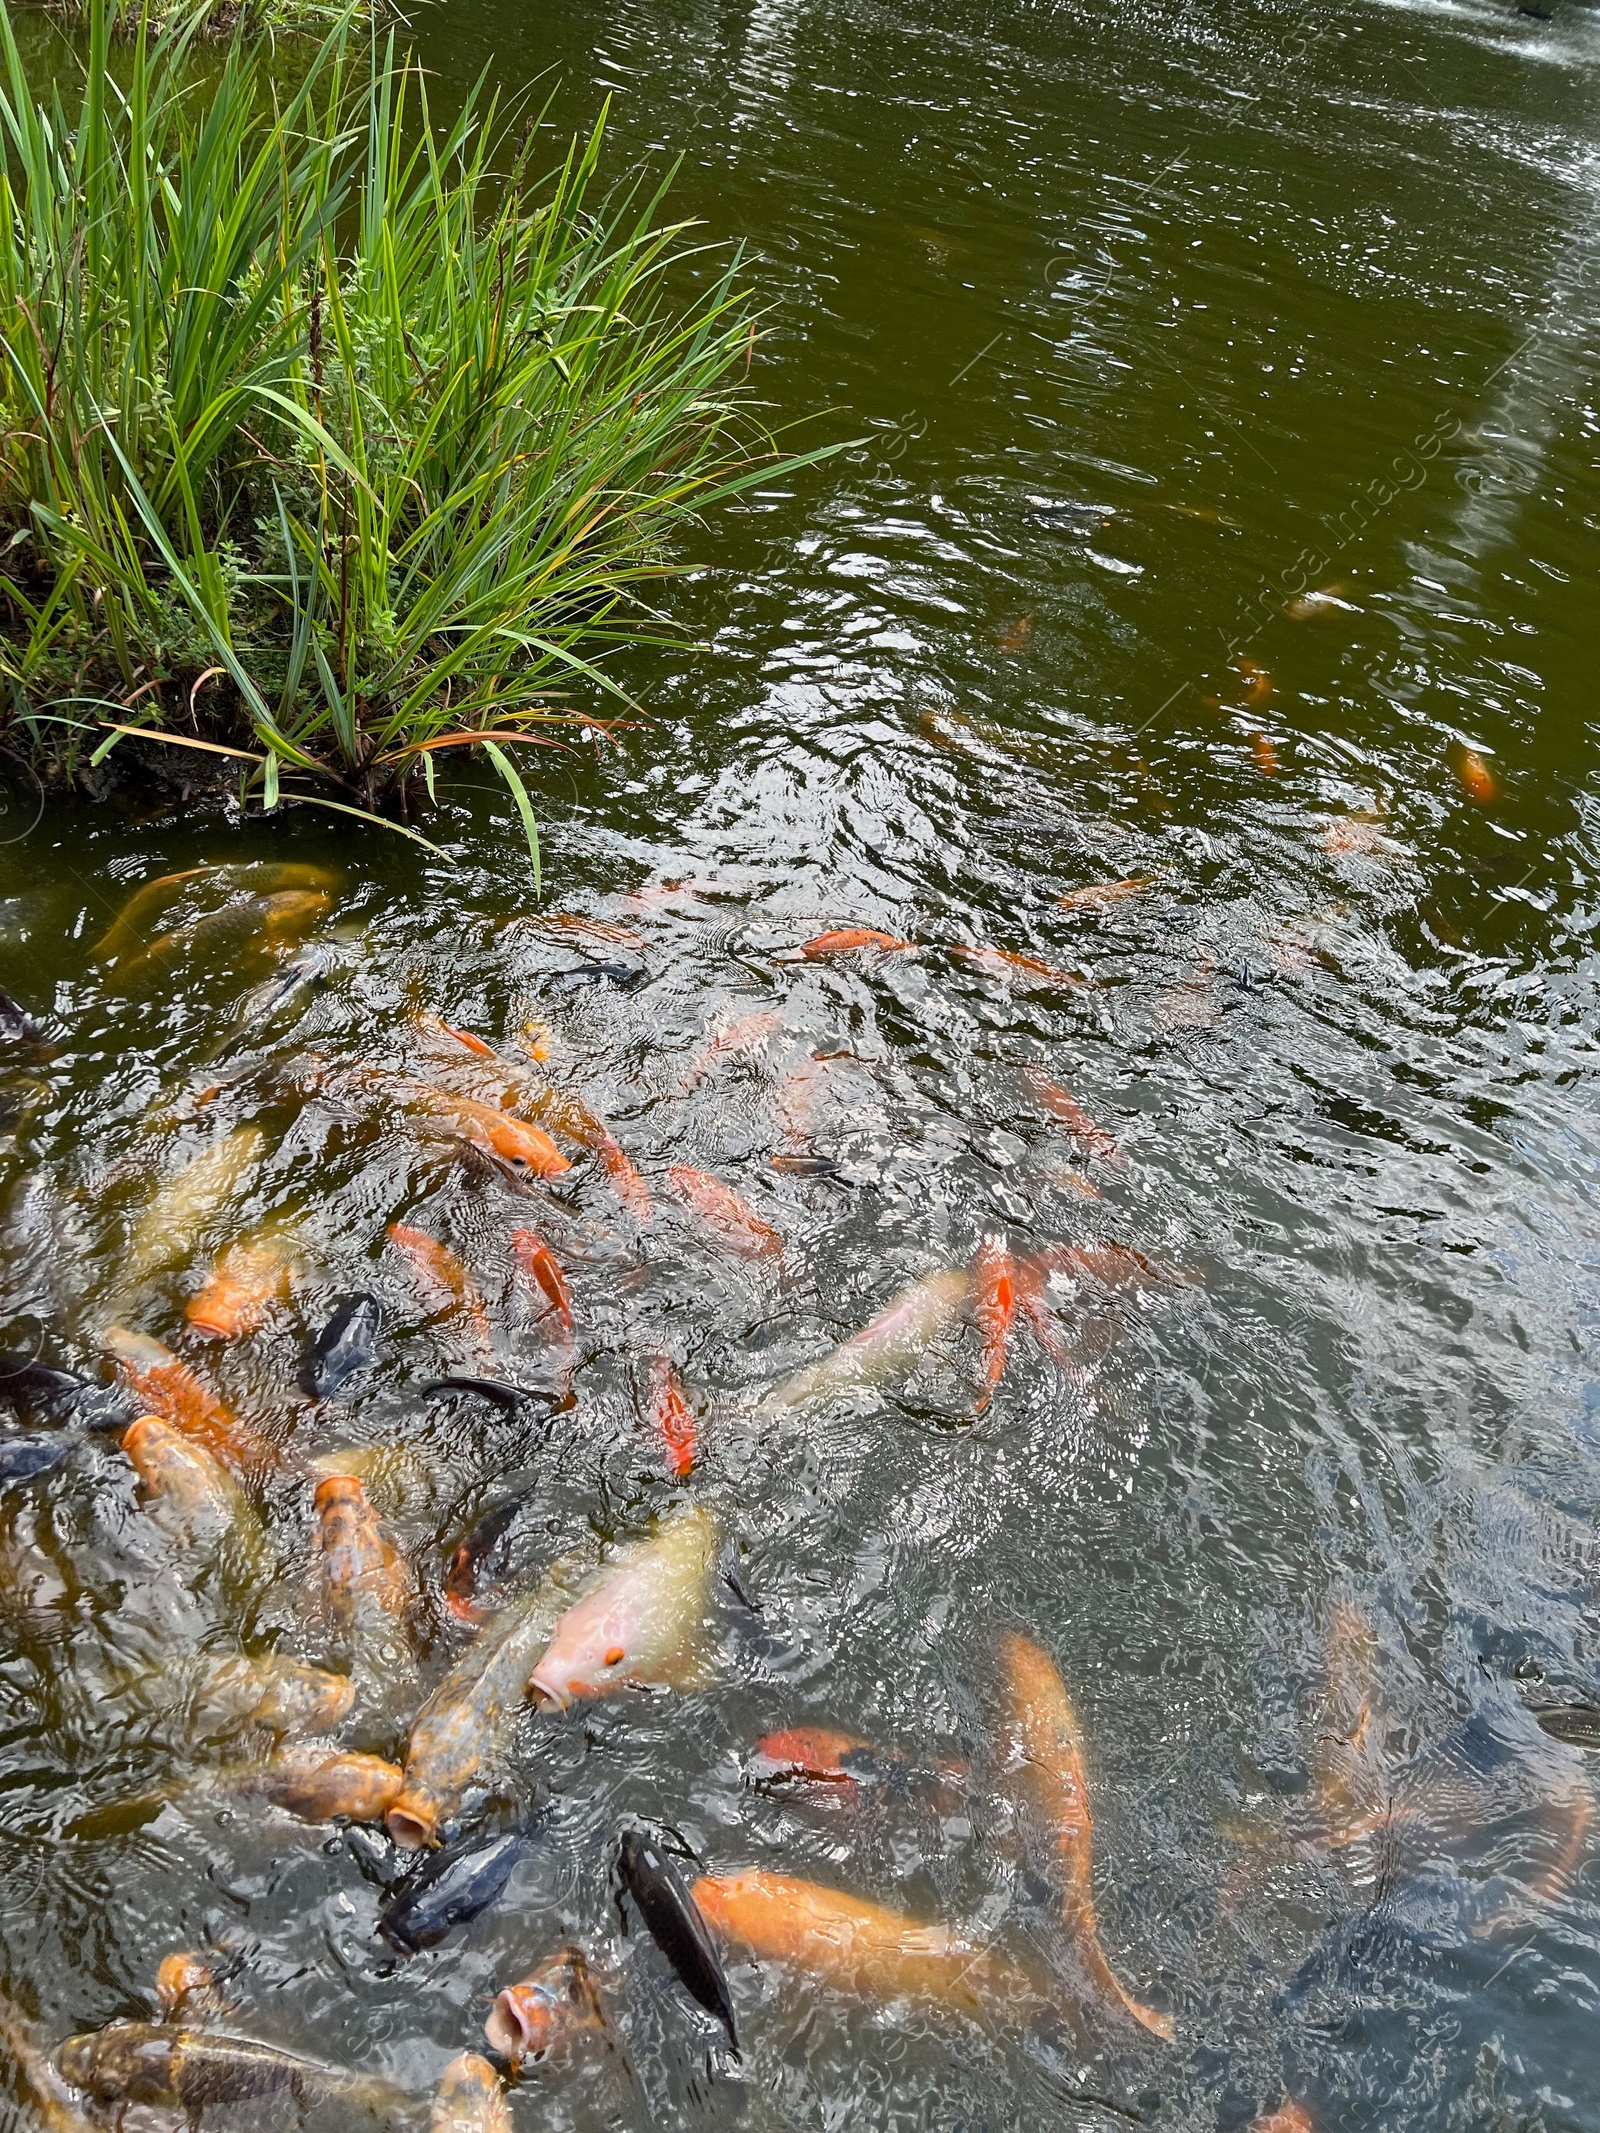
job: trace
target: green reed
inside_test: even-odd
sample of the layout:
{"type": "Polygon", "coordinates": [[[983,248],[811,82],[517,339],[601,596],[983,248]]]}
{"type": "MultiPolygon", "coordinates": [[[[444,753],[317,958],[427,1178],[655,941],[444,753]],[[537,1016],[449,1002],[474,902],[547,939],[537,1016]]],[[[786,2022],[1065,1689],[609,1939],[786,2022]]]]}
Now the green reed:
{"type": "Polygon", "coordinates": [[[112,79],[110,7],[94,0],[78,100],[36,100],[3,7],[0,104],[6,168],[0,176],[0,743],[47,754],[116,743],[119,729],[226,750],[242,760],[243,798],[344,793],[365,809],[395,797],[447,747],[484,747],[534,831],[514,753],[520,744],[559,746],[575,687],[621,694],[601,664],[622,646],[676,635],[645,597],[691,515],[774,471],[773,448],[743,399],[755,321],[730,260],[685,301],[686,225],[661,221],[661,189],[599,199],[600,126],[542,180],[533,170],[537,126],[517,140],[477,98],[447,127],[433,122],[420,68],[342,21],[280,92],[242,37],[200,74],[194,63],[195,24],[151,38],[143,24],[112,79]]]}

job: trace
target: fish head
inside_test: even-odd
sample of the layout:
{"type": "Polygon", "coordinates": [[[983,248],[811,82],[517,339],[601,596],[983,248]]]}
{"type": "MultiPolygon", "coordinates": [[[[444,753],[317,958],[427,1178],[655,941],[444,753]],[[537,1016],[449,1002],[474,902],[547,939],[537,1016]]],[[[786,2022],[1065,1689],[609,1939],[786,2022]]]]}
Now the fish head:
{"type": "Polygon", "coordinates": [[[559,1949],[526,1978],[499,1994],[484,2028],[489,2045],[519,2067],[524,2058],[538,2058],[579,2030],[604,2030],[605,2017],[583,1952],[572,1944],[559,1949]]]}
{"type": "Polygon", "coordinates": [[[385,1814],[385,1825],[392,1839],[401,1849],[418,1850],[435,1846],[439,1840],[440,1813],[438,1803],[420,1788],[405,1786],[385,1814]]]}
{"type": "Polygon", "coordinates": [[[126,1427],[120,1439],[121,1447],[141,1476],[147,1476],[154,1469],[164,1465],[175,1443],[179,1441],[178,1433],[161,1417],[147,1414],[137,1418],[126,1427]]]}
{"type": "Polygon", "coordinates": [[[67,2038],[58,2050],[57,2063],[64,2080],[88,2093],[98,2107],[115,2110],[130,2104],[158,2104],[176,2100],[176,2079],[183,2032],[141,2022],[113,2022],[101,2031],[67,2038]]]}
{"type": "Polygon", "coordinates": [[[318,1480],[314,1490],[313,1507],[322,1523],[337,1522],[341,1517],[361,1516],[366,1510],[365,1488],[361,1478],[350,1474],[330,1473],[318,1480]]]}
{"type": "Polygon", "coordinates": [[[597,1605],[582,1601],[562,1619],[539,1664],[529,1678],[529,1688],[547,1702],[564,1711],[577,1699],[604,1695],[609,1688],[629,1678],[629,1660],[637,1651],[639,1623],[627,1591],[593,1595],[597,1605]]]}
{"type": "Polygon", "coordinates": [[[216,1979],[211,1967],[197,1954],[191,1951],[176,1951],[164,1957],[157,1971],[156,1994],[164,2013],[169,2017],[188,1996],[215,1991],[216,1979]]]}

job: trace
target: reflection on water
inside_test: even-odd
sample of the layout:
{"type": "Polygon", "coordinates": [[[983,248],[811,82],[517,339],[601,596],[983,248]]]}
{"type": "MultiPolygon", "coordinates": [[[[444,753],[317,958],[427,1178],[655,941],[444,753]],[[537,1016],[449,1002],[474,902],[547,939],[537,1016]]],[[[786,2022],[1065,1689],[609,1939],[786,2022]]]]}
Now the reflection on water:
{"type": "Polygon", "coordinates": [[[623,755],[565,758],[539,795],[554,910],[533,909],[515,823],[464,773],[432,817],[449,864],[300,819],[233,829],[126,796],[64,807],[2,849],[0,978],[39,1026],[4,1030],[3,1347],[82,1378],[18,1381],[16,1435],[65,1457],[0,1484],[0,1861],[7,1984],[43,2043],[157,2012],[157,1963],[182,1947],[214,1963],[233,2030],[397,2086],[359,2102],[404,2124],[490,2014],[562,2033],[513,2093],[515,2123],[1239,2127],[1295,2098],[1318,2128],[1590,2127],[1600,2117],[1592,1749],[1600,1676],[1593,1286],[1594,826],[1591,370],[1592,21],[1562,0],[1547,23],[1491,7],[1288,10],[661,10],[631,1],[539,22],[494,6],[418,25],[445,94],[486,63],[512,88],[559,61],[563,127],[611,94],[618,169],[684,150],[679,204],[748,247],[773,313],[760,391],[860,448],[714,518],[674,599],[707,642],[626,676],[655,722],[623,755]],[[607,1561],[691,1506],[719,1538],[704,1617],[653,1688],[506,1713],[503,1765],[456,1817],[467,1850],[424,1886],[382,1825],[304,1821],[308,1755],[403,1759],[414,1715],[502,1609],[607,1561]],[[721,1924],[741,2060],[608,1881],[629,1818],[681,1837],[721,1924]],[[873,1990],[797,1961],[799,1898],[755,1873],[944,1925],[971,1950],[974,2006],[891,1970],[880,1911],[850,1915],[873,1990]],[[112,1357],[134,1384],[240,1433],[182,1494],[162,1439],[120,1445],[112,1357]],[[217,859],[299,871],[175,883],[95,955],[139,886],[217,859]],[[1514,496],[1467,480],[1499,433],[1520,438],[1514,496]],[[1093,1851],[1060,1836],[1080,1756],[1093,1851]],[[1064,1682],[1018,1711],[1019,1654],[1064,1682]],[[1461,744],[1486,752],[1495,791],[1463,783],[1461,744]],[[1374,484],[1431,435],[1423,479],[1374,484]],[[1171,2044],[1115,2007],[1120,1992],[1175,2027],[1171,2044]],[[1113,1991],[1085,1952],[1086,1893],[1113,1991]]]}

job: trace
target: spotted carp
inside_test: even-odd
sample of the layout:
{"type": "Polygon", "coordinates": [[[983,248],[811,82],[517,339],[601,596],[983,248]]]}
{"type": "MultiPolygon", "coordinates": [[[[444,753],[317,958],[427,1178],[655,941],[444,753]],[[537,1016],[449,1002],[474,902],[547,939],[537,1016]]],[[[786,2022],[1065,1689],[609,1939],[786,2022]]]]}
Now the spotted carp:
{"type": "Polygon", "coordinates": [[[685,1204],[733,1250],[755,1258],[780,1256],[783,1250],[783,1239],[776,1229],[753,1212],[741,1196],[724,1182],[690,1165],[673,1165],[668,1172],[669,1185],[685,1204]]]}
{"type": "Polygon", "coordinates": [[[543,1655],[553,1629],[575,1597],[593,1560],[573,1557],[556,1564],[534,1591],[495,1614],[434,1690],[412,1724],[406,1755],[404,1788],[386,1817],[390,1834],[402,1847],[415,1848],[436,1842],[442,1829],[475,1790],[486,1788],[502,1765],[529,1692],[530,1676],[543,1655]]]}
{"type": "Polygon", "coordinates": [[[578,1947],[569,1945],[558,1950],[523,1979],[498,1994],[484,2027],[489,2047],[508,2060],[515,2075],[525,2059],[540,2060],[583,2037],[607,2035],[609,2026],[587,1961],[578,1947]]]}
{"type": "Polygon", "coordinates": [[[428,2133],[512,2133],[513,2119],[501,2079],[494,2067],[478,2053],[462,2053],[448,2064],[439,2078],[428,2122],[428,2133]]]}
{"type": "Polygon", "coordinates": [[[238,896],[151,942],[142,952],[117,958],[109,982],[113,989],[127,995],[145,992],[189,955],[198,951],[218,961],[248,957],[258,961],[299,941],[331,907],[332,898],[321,890],[284,890],[268,894],[238,896]]]}
{"type": "Polygon", "coordinates": [[[669,1515],[648,1537],[624,1544],[600,1567],[586,1592],[555,1624],[546,1650],[529,1677],[529,1689],[563,1710],[576,1700],[604,1697],[629,1684],[690,1687],[702,1679],[704,1632],[713,1569],[721,1537],[715,1517],[703,1507],[692,1506],[669,1515]]]}
{"type": "Polygon", "coordinates": [[[1172,2019],[1131,1996],[1109,1967],[1099,1937],[1092,1882],[1092,1828],[1079,1723],[1061,1675],[1047,1654],[1019,1632],[1003,1637],[999,1651],[1003,1681],[1002,1778],[1053,1840],[1063,1885],[1063,1912],[1078,1960],[1094,1991],[1161,2039],[1171,2041],[1174,2031],[1172,2019]]]}
{"type": "Polygon", "coordinates": [[[690,1893],[713,1934],[726,1946],[756,1959],[781,1964],[807,1979],[861,1999],[884,2003],[907,2000],[985,2020],[1000,2017],[1020,2025],[1049,2014],[1071,2014],[1070,2005],[1057,1990],[998,1950],[955,1929],[919,1920],[884,1906],[784,1874],[755,1870],[698,1879],[690,1893]]]}
{"type": "Polygon", "coordinates": [[[272,893],[290,891],[312,891],[330,895],[339,887],[339,876],[310,864],[259,861],[220,865],[204,865],[166,875],[142,885],[126,902],[112,926],[90,952],[96,961],[109,962],[147,946],[144,930],[164,904],[172,902],[186,883],[200,883],[229,892],[272,893]]]}
{"type": "Polygon", "coordinates": [[[245,2037],[134,2021],[116,2021],[99,2031],[70,2037],[59,2047],[57,2059],[62,2075],[104,2111],[119,2111],[135,2104],[183,2110],[195,2121],[209,2108],[285,2095],[305,2107],[340,2100],[374,2110],[393,2110],[403,2099],[389,2084],[245,2037]]]}
{"type": "Polygon", "coordinates": [[[278,1451],[230,1411],[171,1350],[151,1337],[113,1325],[105,1332],[105,1346],[119,1359],[119,1375],[143,1406],[238,1474],[272,1470],[281,1463],[278,1451]]]}
{"type": "Polygon", "coordinates": [[[751,1774],[762,1786],[795,1779],[853,1791],[857,1781],[849,1765],[853,1761],[863,1762],[876,1756],[871,1742],[827,1727],[807,1727],[780,1730],[763,1736],[756,1743],[750,1759],[751,1774]]]}
{"type": "Polygon", "coordinates": [[[24,2123],[41,2126],[45,2133],[99,2133],[93,2122],[75,2107],[69,2088],[52,2057],[37,2040],[31,2024],[13,2001],[0,1994],[0,2048],[15,2069],[27,2115],[24,2123]]]}
{"type": "Polygon", "coordinates": [[[313,1503],[318,1520],[317,1548],[311,1575],[315,1609],[346,1636],[358,1631],[363,1615],[375,1611],[394,1618],[404,1614],[414,1594],[407,1563],[382,1530],[360,1478],[349,1475],[328,1475],[317,1482],[313,1503]]]}
{"type": "Polygon", "coordinates": [[[819,1360],[803,1367],[763,1393],[756,1412],[770,1414],[812,1401],[870,1387],[911,1366],[920,1354],[955,1324],[968,1295],[969,1279],[966,1269],[947,1269],[931,1274],[902,1292],[869,1324],[819,1360]]]}

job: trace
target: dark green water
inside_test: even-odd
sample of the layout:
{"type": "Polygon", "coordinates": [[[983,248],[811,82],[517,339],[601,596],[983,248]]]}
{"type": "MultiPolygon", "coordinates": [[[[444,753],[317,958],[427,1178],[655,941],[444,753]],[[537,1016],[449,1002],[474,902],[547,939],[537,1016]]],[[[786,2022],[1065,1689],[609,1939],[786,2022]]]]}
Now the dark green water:
{"type": "MultiPolygon", "coordinates": [[[[376,1494],[431,1594],[464,1521],[516,1483],[533,1563],[690,1494],[719,1510],[760,1621],[729,1601],[708,1686],[526,1723],[514,1789],[555,1809],[497,1911],[403,1968],[372,1937],[381,1892],[346,1840],[194,1804],[115,1839],[69,1835],[75,1818],[166,1771],[97,1700],[114,1667],[239,1636],[239,1622],[152,1538],[124,1460],[103,1440],[0,1500],[11,1578],[0,1679],[0,1904],[7,1979],[49,2038],[146,2008],[159,1956],[208,1939],[236,1962],[242,2025],[425,2089],[479,2031],[488,1996],[575,1932],[611,1981],[628,2063],[523,2081],[518,2126],[983,2127],[1126,2124],[1089,2093],[1164,2127],[1233,2130],[1292,2095],[1323,2133],[1600,2126],[1600,1918],[1591,1757],[1540,1732],[1535,1706],[1600,1699],[1600,1406],[1595,1399],[1595,740],[1600,18],[1558,0],[1548,21],[1491,6],[811,8],[456,7],[418,17],[420,47],[447,84],[554,82],[558,131],[610,109],[616,172],[682,160],[676,203],[746,252],[772,328],[752,374],[776,421],[861,447],[713,517],[676,597],[706,644],[629,674],[657,724],[622,758],[564,764],[538,787],[550,907],[628,925],[642,987],[564,989],[571,936],[499,923],[533,904],[516,826],[482,777],[464,776],[432,821],[451,863],[304,816],[279,825],[12,803],[0,975],[61,1046],[10,1158],[0,1282],[12,1344],[87,1363],[144,1193],[226,1125],[259,1122],[270,1154],[245,1196],[140,1296],[138,1319],[307,1452],[399,1446],[376,1494]],[[764,1965],[733,1966],[745,2069],[706,2076],[707,2031],[609,1905],[605,1846],[624,1812],[673,1823],[715,1869],[761,1864],[1059,1954],[1046,1860],[1017,1854],[993,1774],[997,1640],[1020,1625],[1056,1656],[1084,1720],[1103,1939],[1130,1987],[1175,2012],[1170,2050],[1108,2025],[1090,2062],[1016,2026],[859,2005],[764,1965]],[[592,1163],[532,1205],[366,1106],[290,1102],[269,1069],[153,1133],[257,974],[202,955],[136,1002],[110,988],[88,949],[139,880],[227,856],[308,858],[342,871],[325,984],[275,1048],[414,1065],[418,1007],[506,1043],[528,1012],[553,1028],[552,1070],[609,1119],[657,1198],[637,1227],[592,1163]],[[1020,1256],[1055,1240],[1123,1243],[1194,1270],[1203,1287],[1059,1291],[1066,1368],[1021,1327],[993,1409],[972,1425],[972,1353],[939,1354],[906,1385],[751,1425],[753,1394],[1000,1229],[1020,1256]],[[510,1277],[509,1229],[532,1218],[570,1267],[580,1336],[575,1409],[533,1430],[422,1393],[453,1351],[382,1240],[397,1218],[442,1234],[480,1274],[510,1370],[539,1358],[510,1277]],[[974,1766],[967,1799],[881,1798],[852,1811],[753,1789],[747,1755],[762,1733],[806,1723],[974,1766]],[[1368,1739],[1381,1828],[1347,1847],[1319,1846],[1315,1776],[1342,1729],[1324,1658],[1339,1608],[1369,1621],[1379,1649],[1368,1739]],[[220,1244],[276,1212],[306,1240],[294,1298],[218,1363],[181,1313],[220,1244]],[[291,1392],[302,1330],[356,1285],[380,1292],[392,1339],[359,1398],[319,1412],[291,1392]],[[685,1161],[732,1181],[787,1240],[781,1268],[736,1261],[676,1208],[663,1173],[685,1161]],[[664,1350],[707,1406],[702,1470],[675,1492],[635,1414],[633,1369],[664,1350]],[[1028,1092],[1026,1066],[1069,1088],[1121,1152],[1086,1157],[1028,1092]],[[800,964],[796,944],[841,924],[912,937],[924,953],[800,964]],[[775,1015],[759,1049],[684,1087],[706,1033],[754,1011],[775,1015]],[[1088,975],[1082,991],[950,955],[983,944],[1088,975]],[[1144,891],[1098,909],[1061,907],[1070,890],[1143,874],[1144,891]],[[838,1173],[798,1177],[768,1159],[805,1146],[838,1173]]],[[[268,1492],[283,1573],[257,1628],[312,1656],[293,1607],[311,1526],[303,1483],[268,1492]]],[[[415,1624],[424,1683],[457,1648],[428,1607],[415,1624]]]]}

